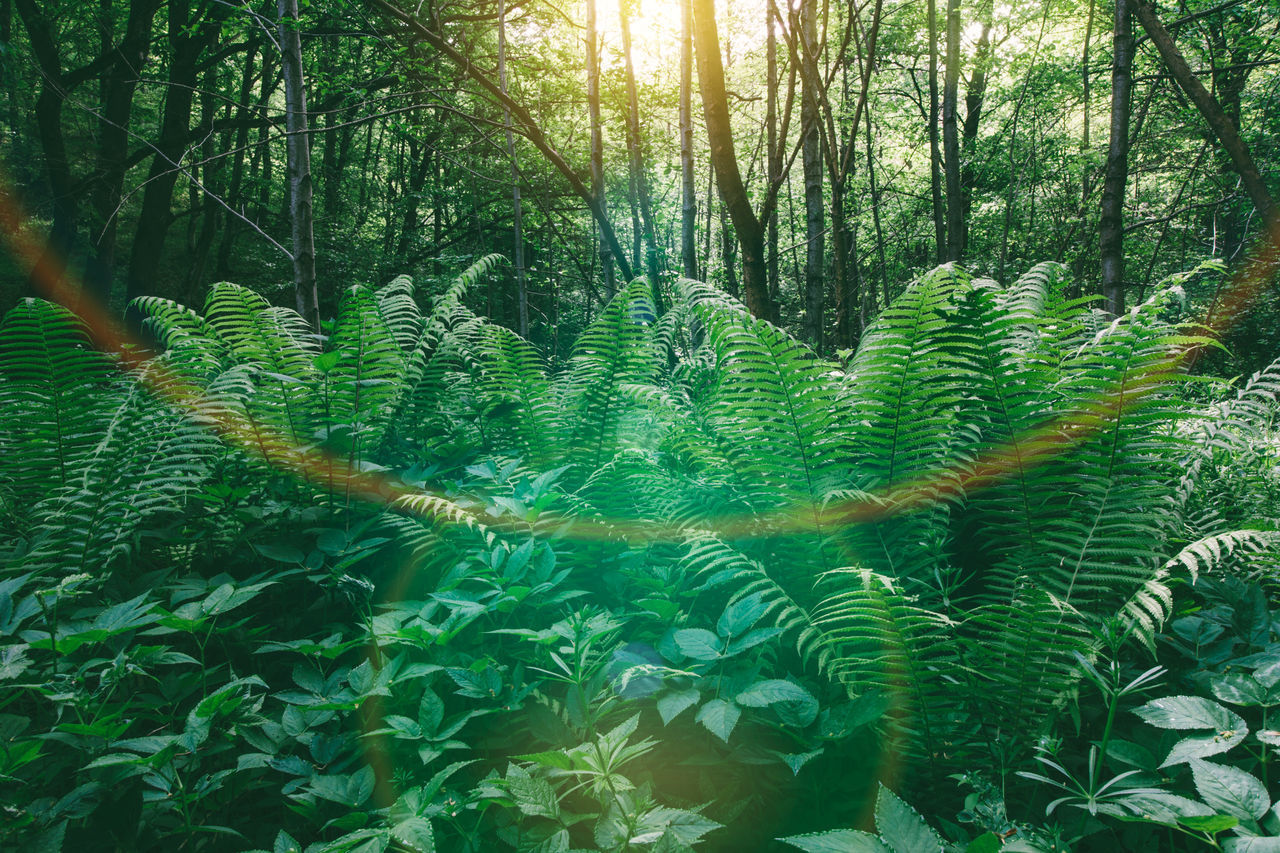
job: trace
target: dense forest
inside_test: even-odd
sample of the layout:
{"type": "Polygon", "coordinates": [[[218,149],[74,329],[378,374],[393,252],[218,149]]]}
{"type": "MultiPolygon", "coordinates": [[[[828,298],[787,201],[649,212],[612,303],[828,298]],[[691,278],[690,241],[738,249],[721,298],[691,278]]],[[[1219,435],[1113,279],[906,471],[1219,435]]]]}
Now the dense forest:
{"type": "Polygon", "coordinates": [[[1280,5],[1272,0],[1037,0],[1028,3],[769,0],[0,0],[0,821],[0,848],[27,851],[779,851],[901,853],[1017,851],[1280,851],[1280,729],[1280,160],[1280,5]]]}

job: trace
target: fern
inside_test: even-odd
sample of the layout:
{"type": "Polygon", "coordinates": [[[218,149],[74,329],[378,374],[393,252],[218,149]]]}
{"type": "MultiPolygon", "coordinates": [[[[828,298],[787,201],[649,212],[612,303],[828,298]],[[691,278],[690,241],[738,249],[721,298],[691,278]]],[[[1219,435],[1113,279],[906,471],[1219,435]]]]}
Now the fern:
{"type": "Polygon", "coordinates": [[[91,349],[84,326],[76,316],[59,305],[37,299],[26,299],[8,313],[0,327],[0,429],[6,445],[0,472],[18,506],[27,506],[42,496],[46,489],[72,485],[99,436],[104,414],[101,397],[111,398],[108,388],[115,373],[110,359],[91,349]]]}

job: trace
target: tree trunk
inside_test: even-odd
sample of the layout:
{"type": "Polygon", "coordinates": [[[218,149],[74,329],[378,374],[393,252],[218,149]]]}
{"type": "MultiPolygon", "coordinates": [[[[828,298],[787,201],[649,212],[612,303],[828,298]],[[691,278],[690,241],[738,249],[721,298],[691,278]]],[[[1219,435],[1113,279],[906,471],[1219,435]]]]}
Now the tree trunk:
{"type": "Polygon", "coordinates": [[[714,0],[693,0],[694,14],[694,37],[696,45],[698,73],[712,162],[719,191],[735,230],[742,257],[744,302],[754,317],[769,320],[775,319],[774,307],[769,297],[767,271],[764,254],[764,229],[752,208],[739,169],[732,134],[714,6],[714,0]]]}
{"type": "Polygon", "coordinates": [[[1106,310],[1115,315],[1123,313],[1125,305],[1123,237],[1123,205],[1127,175],[1132,77],[1134,47],[1130,14],[1130,0],[1115,0],[1110,137],[1101,205],[1100,250],[1102,289],[1106,310]]]}
{"type": "Polygon", "coordinates": [[[692,0],[681,0],[682,32],[680,78],[680,148],[682,179],[682,207],[681,240],[683,274],[690,279],[698,279],[696,236],[697,206],[693,155],[692,118],[692,75],[693,53],[692,30],[692,0]]]}
{"type": "MultiPolygon", "coordinates": [[[[516,312],[517,330],[521,337],[527,338],[529,333],[528,297],[525,268],[522,206],[520,184],[520,176],[515,157],[515,148],[510,111],[504,107],[505,141],[510,170],[513,211],[513,265],[516,282],[517,298],[516,312]]],[[[507,94],[507,81],[505,55],[506,51],[505,0],[498,0],[498,63],[499,85],[503,93],[507,94]]]]}
{"type": "Polygon", "coordinates": [[[208,38],[190,17],[190,0],[170,0],[168,7],[168,39],[172,50],[160,132],[148,177],[131,252],[128,280],[127,297],[130,301],[139,296],[156,293],[156,279],[166,236],[172,220],[171,201],[189,135],[191,109],[197,78],[197,64],[208,38]]]}
{"type": "Polygon", "coordinates": [[[1219,104],[1194,75],[1174,42],[1159,20],[1148,0],[1135,0],[1136,15],[1176,81],[1194,104],[1222,145],[1261,218],[1268,227],[1280,226],[1280,212],[1234,123],[1219,104]]]}
{"type": "MultiPolygon", "coordinates": [[[[664,310],[661,288],[661,266],[653,213],[645,169],[640,127],[638,91],[634,72],[629,14],[626,0],[619,4],[619,13],[623,42],[625,83],[628,103],[627,138],[631,184],[639,212],[643,247],[646,271],[655,301],[655,307],[660,315],[664,310]]],[[[639,251],[635,251],[633,257],[639,257],[639,251]]]]}
{"type": "Polygon", "coordinates": [[[318,331],[320,326],[313,227],[313,184],[310,163],[309,128],[302,65],[298,0],[278,0],[278,29],[282,53],[282,62],[285,91],[286,146],[296,310],[318,331]]]}
{"type": "Polygon", "coordinates": [[[124,35],[114,51],[114,61],[102,81],[102,109],[98,133],[97,174],[93,195],[93,203],[97,217],[91,238],[97,261],[87,280],[91,291],[103,305],[108,304],[115,268],[120,204],[128,149],[130,116],[140,71],[145,65],[150,43],[152,24],[159,0],[135,0],[130,4],[124,35]]]}
{"type": "MultiPolygon", "coordinates": [[[[782,168],[782,153],[778,141],[778,88],[777,43],[773,17],[775,9],[773,0],[765,0],[766,53],[766,158],[767,178],[771,186],[777,180],[782,168]]],[[[779,304],[780,292],[778,246],[778,213],[775,207],[767,218],[767,270],[770,298],[775,304],[779,304]]]]}
{"type": "MultiPolygon", "coordinates": [[[[884,238],[880,212],[880,203],[881,195],[876,178],[871,111],[868,107],[865,113],[866,129],[866,149],[867,169],[876,242],[878,264],[883,296],[883,305],[888,308],[890,299],[884,238]]],[[[875,289],[873,284],[869,282],[863,304],[869,304],[871,311],[875,311],[875,289]]]]}
{"type": "MultiPolygon", "coordinates": [[[[45,163],[45,171],[49,186],[52,220],[46,253],[54,255],[61,261],[65,261],[74,243],[77,214],[66,144],[62,126],[62,110],[66,92],[61,59],[52,29],[34,0],[16,0],[16,7],[26,29],[32,50],[42,78],[41,88],[35,107],[36,126],[45,163]]],[[[36,268],[44,267],[43,260],[36,268]]]]}
{"type": "Polygon", "coordinates": [[[957,263],[963,259],[964,221],[960,167],[960,153],[957,110],[960,52],[960,0],[947,0],[947,50],[942,111],[944,162],[946,184],[947,260],[957,263]]]}
{"type": "MultiPolygon", "coordinates": [[[[230,184],[227,200],[229,204],[239,207],[241,214],[246,213],[243,198],[243,189],[248,131],[249,100],[254,78],[255,60],[259,46],[256,34],[250,39],[240,86],[236,117],[240,124],[236,132],[230,184]]],[[[220,279],[228,279],[230,272],[230,261],[235,238],[240,229],[240,219],[229,215],[222,234],[217,253],[215,265],[215,276],[220,279]]]]}
{"type": "Polygon", "coordinates": [[[929,50],[929,111],[927,124],[930,149],[930,163],[932,210],[935,234],[935,259],[938,264],[943,263],[947,256],[945,213],[942,191],[941,159],[939,132],[938,43],[936,0],[928,0],[927,15],[929,50]]]}
{"type": "MultiPolygon", "coordinates": [[[[586,0],[587,99],[589,112],[590,140],[589,166],[590,176],[590,194],[602,216],[607,216],[607,198],[605,192],[603,173],[603,141],[600,108],[600,42],[597,30],[596,0],[586,0]]],[[[610,300],[617,291],[617,285],[612,246],[601,229],[599,252],[606,296],[610,300]]]]}
{"type": "Polygon", "coordinates": [[[818,107],[818,52],[815,0],[802,0],[800,11],[801,60],[807,67],[802,75],[801,136],[806,222],[806,255],[804,289],[804,326],[806,336],[816,350],[821,347],[823,294],[823,265],[825,260],[823,170],[818,107]]]}
{"type": "Polygon", "coordinates": [[[992,27],[992,1],[987,0],[981,8],[982,28],[977,45],[974,66],[965,100],[966,113],[962,128],[962,149],[963,160],[960,172],[962,199],[962,215],[960,220],[961,240],[960,255],[965,256],[968,251],[968,238],[974,183],[974,173],[973,164],[976,160],[976,143],[982,115],[993,50],[991,44],[990,35],[992,27]]]}

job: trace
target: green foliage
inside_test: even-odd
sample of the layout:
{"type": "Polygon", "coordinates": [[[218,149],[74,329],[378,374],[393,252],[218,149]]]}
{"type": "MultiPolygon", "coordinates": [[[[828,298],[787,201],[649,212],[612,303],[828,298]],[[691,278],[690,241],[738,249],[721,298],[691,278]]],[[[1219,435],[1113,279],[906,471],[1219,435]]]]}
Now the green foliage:
{"type": "Polygon", "coordinates": [[[0,331],[6,563],[0,574],[0,784],[11,807],[0,832],[18,846],[60,849],[551,850],[755,849],[769,837],[809,850],[1060,849],[1063,836],[1088,845],[1115,818],[1131,833],[1158,825],[1240,845],[1269,827],[1262,812],[1275,661],[1264,587],[1219,578],[1265,570],[1274,556],[1273,503],[1262,485],[1248,485],[1248,519],[1208,512],[1201,484],[1223,493],[1275,414],[1274,368],[1222,403],[1191,403],[1177,353],[1205,341],[1172,322],[1165,292],[1113,322],[1057,296],[1063,269],[1043,264],[1007,289],[947,266],[922,277],[869,331],[847,367],[829,362],[708,286],[683,281],[678,303],[660,317],[643,279],[620,291],[560,363],[465,307],[466,295],[499,261],[487,257],[442,291],[428,312],[410,279],[351,289],[324,335],[242,287],[219,284],[199,312],[153,297],[136,305],[164,350],[132,371],[94,351],[72,314],[37,300],[17,308],[0,331]],[[1142,704],[1161,672],[1132,662],[1136,648],[1186,655],[1213,670],[1142,704]],[[1136,725],[1169,733],[1158,755],[1144,753],[1136,725]],[[1044,829],[1023,808],[1055,790],[1044,829]],[[954,805],[955,824],[941,805],[923,819],[904,800],[954,805]],[[1184,582],[1218,603],[1189,609],[1184,582]],[[946,774],[974,789],[961,807],[946,774]]]}

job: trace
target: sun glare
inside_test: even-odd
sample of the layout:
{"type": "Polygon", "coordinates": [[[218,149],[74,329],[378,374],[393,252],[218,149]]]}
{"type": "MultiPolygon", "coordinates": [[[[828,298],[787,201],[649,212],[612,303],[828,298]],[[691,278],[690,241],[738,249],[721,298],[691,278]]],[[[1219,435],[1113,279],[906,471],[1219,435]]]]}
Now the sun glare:
{"type": "MultiPolygon", "coordinates": [[[[639,85],[674,76],[678,73],[681,52],[681,0],[635,0],[631,15],[632,58],[639,85]]],[[[764,43],[764,6],[757,0],[735,0],[735,2],[718,4],[718,21],[722,45],[733,45],[729,50],[730,67],[734,58],[759,49],[764,43]]],[[[603,39],[602,66],[607,71],[620,70],[624,64],[619,6],[618,0],[597,0],[599,27],[603,39]]]]}

